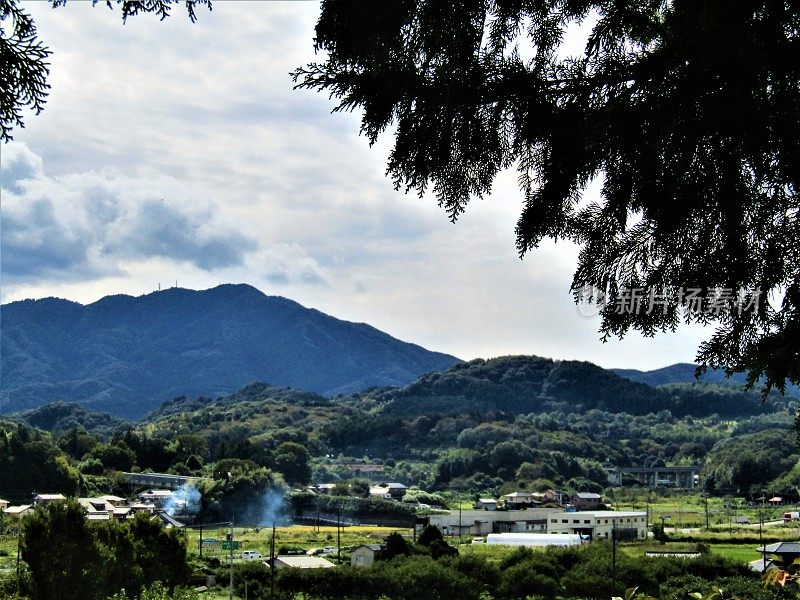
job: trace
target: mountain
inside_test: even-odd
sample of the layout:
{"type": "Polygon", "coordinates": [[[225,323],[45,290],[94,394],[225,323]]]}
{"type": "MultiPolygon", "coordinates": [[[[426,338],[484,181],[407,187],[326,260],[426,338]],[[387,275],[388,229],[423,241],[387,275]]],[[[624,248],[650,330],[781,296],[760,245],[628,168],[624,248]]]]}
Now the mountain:
{"type": "MultiPolygon", "coordinates": [[[[698,381],[695,377],[696,365],[688,363],[679,363],[649,371],[643,371],[632,369],[610,369],[619,376],[655,387],[663,385],[682,383],[694,383],[698,381]]],[[[700,377],[699,382],[722,384],[743,388],[746,382],[746,375],[738,372],[727,379],[724,370],[709,369],[700,377]]],[[[800,387],[791,384],[787,384],[786,394],[800,399],[800,387]]]]}
{"type": "Polygon", "coordinates": [[[720,385],[697,383],[671,385],[660,388],[627,379],[591,363],[576,361],[560,361],[534,356],[507,356],[486,360],[479,359],[457,364],[446,371],[426,374],[410,385],[399,389],[375,390],[359,395],[359,402],[378,407],[384,414],[414,415],[452,413],[471,414],[493,412],[520,414],[550,412],[583,413],[596,409],[608,412],[641,415],[668,410],[675,416],[707,416],[715,413],[725,417],[747,416],[784,409],[785,400],[772,393],[767,404],[762,404],[759,394],[720,385]]]}
{"type": "Polygon", "coordinates": [[[174,288],[137,297],[116,294],[87,305],[56,298],[21,301],[3,305],[0,324],[2,331],[2,380],[0,410],[7,412],[26,410],[56,401],[74,402],[119,416],[137,418],[175,396],[224,395],[254,381],[266,381],[278,386],[290,386],[330,396],[381,386],[403,386],[425,373],[445,369],[460,361],[456,358],[401,341],[366,324],[343,321],[279,296],[268,296],[248,285],[222,285],[203,291],[174,288]]]}
{"type": "Polygon", "coordinates": [[[100,439],[105,440],[111,437],[115,433],[131,426],[130,422],[102,412],[89,411],[77,404],[73,403],[55,402],[25,412],[12,415],[13,418],[58,436],[74,427],[79,427],[83,428],[100,439]]]}

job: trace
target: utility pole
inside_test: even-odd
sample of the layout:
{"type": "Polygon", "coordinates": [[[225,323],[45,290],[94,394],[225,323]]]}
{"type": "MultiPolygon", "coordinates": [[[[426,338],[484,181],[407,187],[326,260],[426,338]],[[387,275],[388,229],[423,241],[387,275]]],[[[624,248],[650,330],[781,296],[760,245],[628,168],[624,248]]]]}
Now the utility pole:
{"type": "Polygon", "coordinates": [[[232,520],[230,523],[230,532],[229,551],[230,555],[229,570],[229,599],[233,600],[233,553],[234,539],[233,532],[234,518],[232,515],[232,520]]]}
{"type": "Polygon", "coordinates": [[[337,562],[341,565],[341,524],[340,520],[341,514],[341,505],[337,502],[337,562]]]}
{"type": "Polygon", "coordinates": [[[460,498],[460,494],[458,492],[456,495],[456,500],[458,505],[459,515],[459,543],[461,542],[462,538],[462,510],[460,498]]]}
{"type": "Polygon", "coordinates": [[[612,572],[613,588],[613,592],[616,593],[617,579],[617,562],[616,558],[617,550],[617,537],[616,518],[612,517],[612,572]]]}
{"type": "Polygon", "coordinates": [[[17,531],[17,547],[16,568],[16,572],[18,593],[21,593],[20,565],[20,552],[21,530],[22,520],[21,516],[17,516],[19,521],[17,531]]]}
{"type": "Polygon", "coordinates": [[[203,529],[202,520],[199,527],[199,555],[202,560],[203,554],[203,529]]]}
{"type": "Polygon", "coordinates": [[[709,529],[709,520],[708,497],[708,493],[704,491],[703,494],[705,514],[705,525],[706,529],[709,529]]]}
{"type": "MultiPolygon", "coordinates": [[[[764,546],[763,537],[763,521],[764,523],[763,514],[764,502],[765,498],[763,492],[760,499],[761,503],[759,510],[759,540],[762,550],[764,546]]],[[[766,570],[765,557],[765,553],[762,552],[762,575],[766,570]]]]}
{"type": "Polygon", "coordinates": [[[270,546],[270,599],[274,598],[275,578],[275,522],[273,519],[272,528],[272,532],[270,546]]]}

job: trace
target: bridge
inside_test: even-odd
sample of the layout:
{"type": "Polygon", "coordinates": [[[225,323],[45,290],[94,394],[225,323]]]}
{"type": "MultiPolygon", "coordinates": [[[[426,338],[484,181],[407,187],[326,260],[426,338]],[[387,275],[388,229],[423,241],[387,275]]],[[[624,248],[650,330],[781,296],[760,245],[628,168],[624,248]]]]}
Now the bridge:
{"type": "Polygon", "coordinates": [[[632,477],[649,487],[655,487],[661,485],[674,485],[680,488],[694,488],[701,468],[700,466],[667,467],[654,467],[650,468],[640,467],[612,467],[607,469],[609,483],[613,485],[622,485],[624,476],[632,477]]]}

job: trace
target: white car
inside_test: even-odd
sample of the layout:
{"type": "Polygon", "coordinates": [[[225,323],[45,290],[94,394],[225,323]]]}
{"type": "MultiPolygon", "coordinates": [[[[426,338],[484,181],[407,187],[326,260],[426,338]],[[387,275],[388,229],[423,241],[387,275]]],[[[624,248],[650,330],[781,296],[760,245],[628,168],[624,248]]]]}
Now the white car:
{"type": "Polygon", "coordinates": [[[259,552],[255,551],[243,551],[241,555],[242,559],[261,559],[263,555],[259,552]]]}
{"type": "Polygon", "coordinates": [[[336,552],[336,548],[332,546],[327,546],[322,549],[322,553],[325,554],[332,554],[336,552]]]}

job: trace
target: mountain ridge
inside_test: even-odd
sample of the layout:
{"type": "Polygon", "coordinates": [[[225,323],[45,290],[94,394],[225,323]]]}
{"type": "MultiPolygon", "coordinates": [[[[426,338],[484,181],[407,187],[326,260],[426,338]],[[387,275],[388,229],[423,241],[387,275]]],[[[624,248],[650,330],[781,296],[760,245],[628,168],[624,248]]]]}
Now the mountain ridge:
{"type": "Polygon", "coordinates": [[[255,381],[269,381],[272,385],[297,387],[328,396],[384,385],[393,386],[408,384],[424,373],[447,368],[460,359],[397,339],[369,325],[341,320],[283,297],[267,295],[247,284],[225,284],[206,290],[168,289],[139,296],[111,295],[89,304],[51,298],[13,302],[2,306],[2,413],[34,408],[53,401],[76,402],[121,416],[138,417],[158,406],[161,402],[182,395],[224,395],[255,381]]]}

